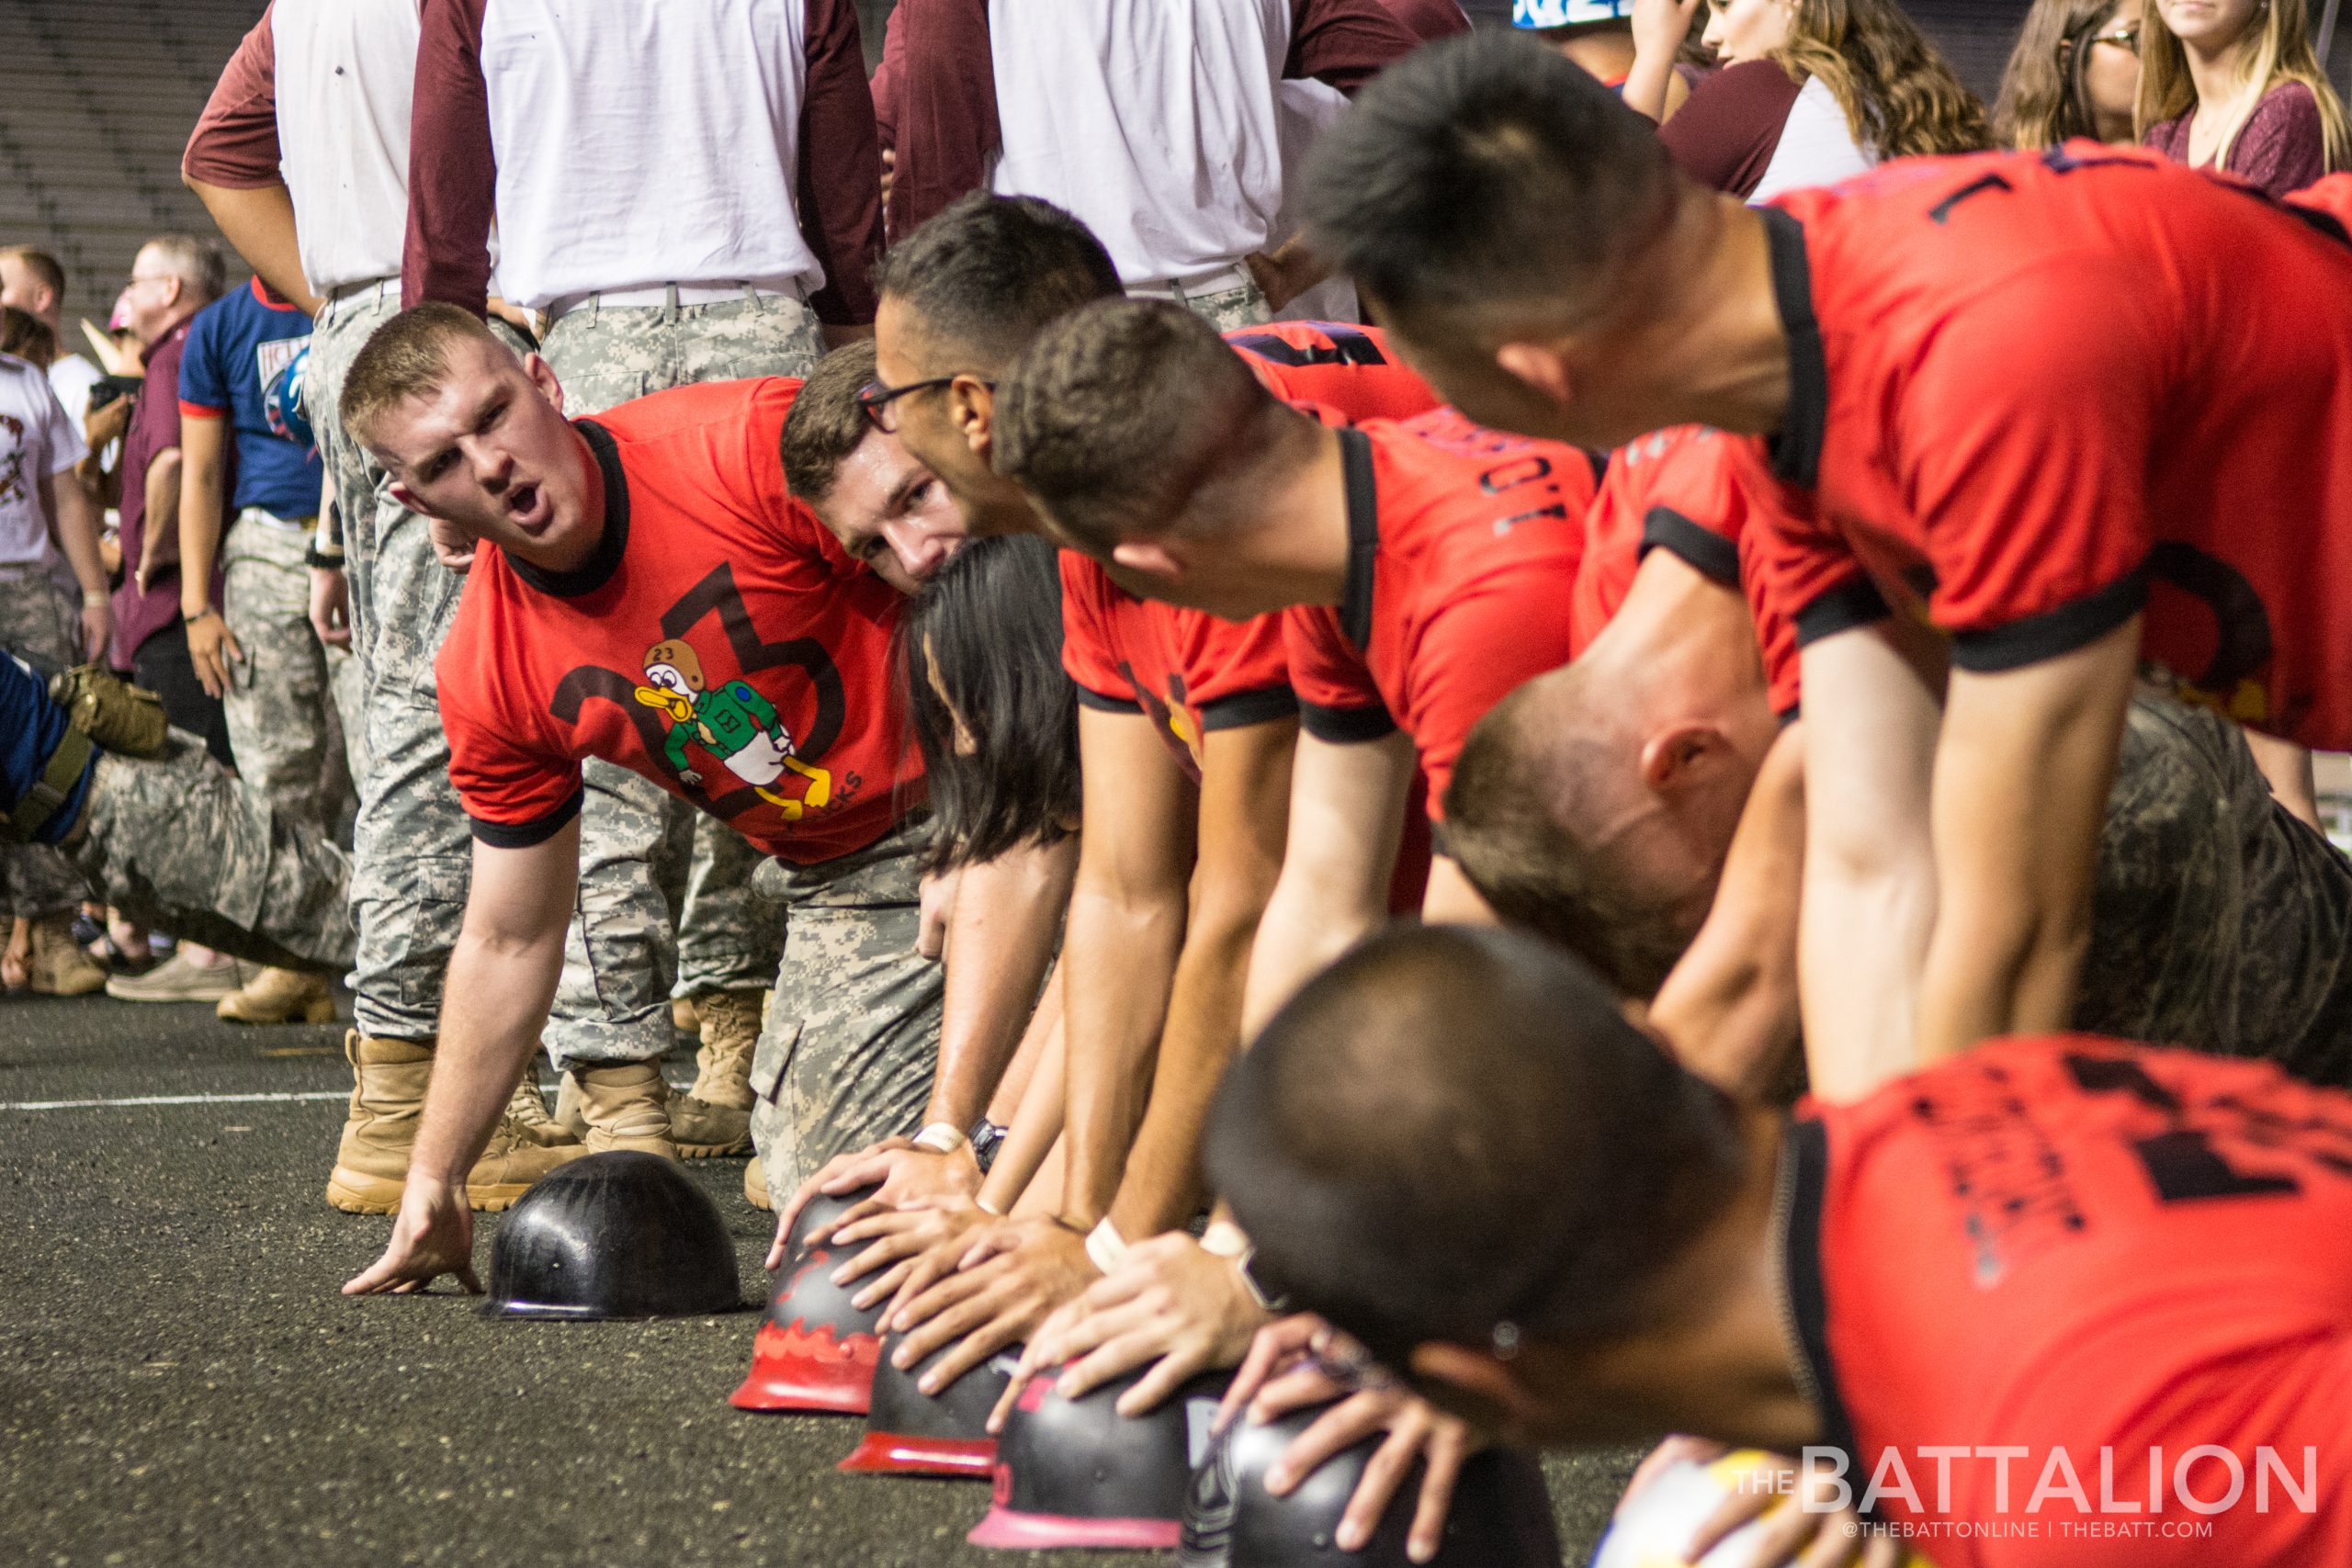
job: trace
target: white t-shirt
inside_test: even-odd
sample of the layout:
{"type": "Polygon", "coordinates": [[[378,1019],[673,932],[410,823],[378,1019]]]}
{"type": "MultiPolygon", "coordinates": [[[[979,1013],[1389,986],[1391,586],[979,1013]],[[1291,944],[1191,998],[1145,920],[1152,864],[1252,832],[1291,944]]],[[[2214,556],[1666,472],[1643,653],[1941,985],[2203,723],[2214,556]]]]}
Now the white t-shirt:
{"type": "Polygon", "coordinates": [[[52,567],[61,558],[51,541],[47,516],[40,504],[40,479],[64,472],[87,455],[79,429],[70,420],[43,372],[27,360],[0,354],[0,567],[52,567]]]}
{"type": "Polygon", "coordinates": [[[47,372],[49,382],[76,430],[83,426],[91,392],[102,377],[102,372],[87,359],[76,354],[61,354],[53,360],[47,372]]]}
{"type": "Polygon", "coordinates": [[[1282,209],[1283,161],[1277,93],[1291,43],[1288,0],[989,0],[989,38],[1002,152],[991,181],[996,193],[1038,196],[1077,215],[1095,232],[1127,286],[1201,277],[1267,245],[1282,209]]]}
{"type": "Polygon", "coordinates": [[[420,35],[417,0],[277,0],[271,14],[277,117],[282,171],[296,210],[303,271],[312,290],[323,296],[341,287],[401,276],[408,210],[407,177],[415,62],[420,35]]]}
{"type": "MultiPolygon", "coordinates": [[[[1299,178],[1316,140],[1345,113],[1349,100],[1337,89],[1315,80],[1284,80],[1278,85],[1278,108],[1284,172],[1283,202],[1266,249],[1276,249],[1298,230],[1295,198],[1301,185],[1299,178]]],[[[1337,273],[1300,294],[1274,315],[1276,320],[1358,321],[1362,319],[1360,301],[1351,280],[1337,273]]]]}
{"type": "Polygon", "coordinates": [[[1870,170],[1880,161],[1876,153],[1855,141],[1842,108],[1820,77],[1809,78],[1790,108],[1772,157],[1747,201],[1758,204],[1790,190],[1827,186],[1870,170]]]}

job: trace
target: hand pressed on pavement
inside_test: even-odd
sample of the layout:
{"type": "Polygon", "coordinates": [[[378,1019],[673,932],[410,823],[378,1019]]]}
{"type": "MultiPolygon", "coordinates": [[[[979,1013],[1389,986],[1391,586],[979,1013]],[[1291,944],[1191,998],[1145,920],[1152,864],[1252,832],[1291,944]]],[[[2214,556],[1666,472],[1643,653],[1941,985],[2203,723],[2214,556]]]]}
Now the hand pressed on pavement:
{"type": "Polygon", "coordinates": [[[1173,1232],[1130,1247],[1117,1269],[1054,1313],[1029,1340],[1015,1373],[989,1420],[989,1430],[1000,1430],[1022,1388],[1032,1377],[1057,1366],[1064,1367],[1055,1385],[1064,1398],[1075,1398],[1136,1368],[1150,1365],[1152,1370],[1120,1395],[1115,1407],[1120,1416],[1137,1416],[1160,1404],[1189,1378],[1212,1368],[1238,1366],[1269,1317],[1247,1288],[1233,1259],[1210,1253],[1188,1235],[1173,1232]]]}
{"type": "Polygon", "coordinates": [[[1086,1254],[1084,1236],[1055,1218],[997,1219],[976,1232],[952,1271],[934,1279],[940,1252],[931,1252],[901,1288],[882,1324],[903,1336],[892,1361],[904,1371],[944,1347],[954,1345],[924,1376],[919,1386],[931,1394],[998,1351],[1034,1334],[1055,1309],[1076,1297],[1102,1274],[1086,1254]]]}
{"type": "Polygon", "coordinates": [[[405,1185],[401,1204],[388,1247],[376,1263],[343,1286],[343,1294],[412,1293],[429,1288],[443,1274],[454,1275],[468,1293],[480,1294],[483,1290],[472,1264],[472,1215],[463,1190],[428,1180],[413,1173],[405,1185]]]}
{"type": "Polygon", "coordinates": [[[945,1154],[916,1147],[907,1136],[894,1136],[858,1151],[837,1156],[802,1184],[778,1211],[777,1230],[764,1266],[772,1270],[783,1266],[786,1241],[804,1205],[817,1195],[842,1196],[871,1185],[879,1188],[870,1201],[878,1207],[899,1208],[977,1195],[981,1179],[977,1161],[967,1145],[945,1154]]]}

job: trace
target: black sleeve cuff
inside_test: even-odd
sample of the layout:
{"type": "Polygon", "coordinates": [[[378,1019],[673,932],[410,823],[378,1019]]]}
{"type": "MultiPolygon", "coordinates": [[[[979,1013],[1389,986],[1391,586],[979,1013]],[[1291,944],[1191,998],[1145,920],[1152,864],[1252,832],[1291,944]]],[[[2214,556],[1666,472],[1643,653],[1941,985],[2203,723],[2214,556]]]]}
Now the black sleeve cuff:
{"type": "Polygon", "coordinates": [[[544,817],[524,823],[493,822],[469,814],[472,835],[478,841],[501,849],[521,849],[534,847],[551,839],[580,814],[584,800],[584,785],[576,789],[566,801],[544,817]]]}
{"type": "Polygon", "coordinates": [[[2090,644],[2128,621],[2144,606],[2147,591],[2147,570],[2143,565],[2098,591],[2045,612],[1986,629],[1953,635],[1951,655],[1953,665],[1975,673],[1998,672],[2045,661],[2090,644]]]}
{"type": "Polygon", "coordinates": [[[1654,547],[1663,547],[1713,581],[1725,586],[1737,587],[1740,581],[1738,553],[1736,543],[1707,529],[1672,509],[1661,506],[1651,509],[1645,517],[1642,540],[1643,552],[1654,547]]]}
{"type": "Polygon", "coordinates": [[[1203,730],[1214,732],[1296,717],[1300,705],[1293,689],[1286,684],[1235,694],[1199,708],[1203,730]]]}
{"type": "Polygon", "coordinates": [[[1885,619],[1893,613],[1876,586],[1866,578],[1860,578],[1822,594],[1800,610],[1794,618],[1797,647],[1801,649],[1832,636],[1885,619]]]}
{"type": "Polygon", "coordinates": [[[1124,698],[1099,692],[1082,685],[1075,685],[1076,696],[1080,706],[1098,711],[1126,714],[1142,714],[1142,704],[1131,698],[1124,698]]]}
{"type": "Polygon", "coordinates": [[[1379,740],[1395,732],[1398,727],[1385,707],[1377,705],[1344,708],[1328,707],[1301,701],[1299,710],[1303,729],[1315,739],[1332,744],[1357,744],[1379,740]]]}

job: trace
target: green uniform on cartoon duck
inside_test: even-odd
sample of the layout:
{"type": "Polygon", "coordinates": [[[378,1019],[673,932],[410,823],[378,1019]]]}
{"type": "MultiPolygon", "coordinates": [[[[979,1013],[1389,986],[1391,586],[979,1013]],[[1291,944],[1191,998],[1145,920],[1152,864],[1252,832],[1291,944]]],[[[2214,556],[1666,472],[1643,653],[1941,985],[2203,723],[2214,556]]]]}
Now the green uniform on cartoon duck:
{"type": "Polygon", "coordinates": [[[688,764],[688,746],[697,742],[763,798],[777,806],[787,820],[798,820],[808,809],[821,808],[831,800],[831,772],[801,762],[775,707],[747,682],[734,679],[714,691],[707,690],[697,654],[684,640],[664,640],[649,649],[643,661],[649,685],[636,688],[637,700],[663,713],[671,721],[664,755],[685,784],[699,787],[703,775],[688,764]],[[792,799],[772,787],[788,771],[809,780],[802,799],[792,799]]]}

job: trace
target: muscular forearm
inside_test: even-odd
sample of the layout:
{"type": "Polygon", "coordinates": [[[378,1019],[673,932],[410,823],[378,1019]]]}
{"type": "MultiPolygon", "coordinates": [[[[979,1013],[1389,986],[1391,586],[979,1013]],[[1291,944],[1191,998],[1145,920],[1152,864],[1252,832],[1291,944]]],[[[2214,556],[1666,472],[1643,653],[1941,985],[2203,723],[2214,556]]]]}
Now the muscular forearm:
{"type": "Polygon", "coordinates": [[[518,942],[487,937],[470,929],[462,933],[447,965],[446,1005],[425,1105],[412,1157],[412,1174],[458,1186],[480,1156],[535,1050],[548,1017],[562,960],[562,927],[557,926],[551,941],[544,936],[518,942]]]}
{"type": "Polygon", "coordinates": [[[1241,1039],[1250,1040],[1305,981],[1365,935],[1386,916],[1385,905],[1362,896],[1362,890],[1337,886],[1310,870],[1286,864],[1266,909],[1251,954],[1242,1010],[1241,1039]]]}
{"type": "Polygon", "coordinates": [[[1072,900],[1066,950],[1067,1092],[1066,1096],[1067,1171],[1063,1216],[1072,1225],[1089,1229],[1105,1214],[1116,1192],[1148,1087],[1185,928],[1184,889],[1181,886],[1147,892],[1090,884],[1083,873],[1072,900]]]}
{"type": "Polygon", "coordinates": [[[316,314],[321,302],[311,291],[302,270],[293,207],[288,188],[281,184],[243,188],[215,186],[184,175],[186,185],[198,197],[229,243],[271,289],[309,314],[316,314]]]}
{"type": "Polygon", "coordinates": [[[949,928],[944,1009],[935,1085],[925,1120],[965,1129],[978,1119],[1012,1059],[1036,1005],[1068,901],[1077,852],[1074,840],[1050,846],[1022,848],[990,862],[966,867],[949,928]]]}

